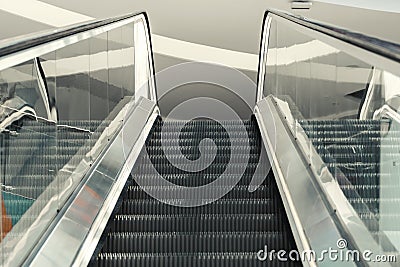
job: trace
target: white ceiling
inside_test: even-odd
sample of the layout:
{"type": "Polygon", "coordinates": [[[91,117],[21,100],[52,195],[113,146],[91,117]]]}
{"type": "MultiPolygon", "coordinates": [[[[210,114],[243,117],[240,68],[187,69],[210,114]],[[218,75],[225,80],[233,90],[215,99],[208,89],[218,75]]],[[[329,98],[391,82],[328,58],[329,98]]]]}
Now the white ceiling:
{"type": "MultiPolygon", "coordinates": [[[[1,39],[57,26],[75,23],[90,18],[103,18],[133,12],[146,11],[149,15],[153,33],[168,37],[195,43],[249,53],[256,53],[258,49],[259,37],[263,13],[268,8],[273,8],[290,11],[290,5],[288,0],[253,0],[246,3],[228,0],[209,0],[195,1],[173,0],[166,1],[146,0],[124,0],[104,1],[84,0],[86,1],[76,0],[62,1],[56,0],[13,0],[13,1],[0,1],[0,18],[1,22],[0,35],[1,39]]],[[[304,16],[395,41],[400,43],[400,36],[397,31],[392,30],[394,25],[398,25],[400,21],[399,13],[363,9],[340,5],[333,5],[332,2],[343,3],[354,6],[358,5],[378,9],[400,10],[400,4],[396,5],[395,0],[376,1],[368,0],[354,0],[350,1],[338,0],[322,0],[315,1],[310,11],[302,12],[304,16]]]]}
{"type": "MultiPolygon", "coordinates": [[[[173,0],[166,1],[152,0],[118,0],[101,2],[93,0],[71,0],[62,2],[58,0],[14,0],[0,2],[0,40],[20,35],[74,23],[92,18],[104,18],[133,12],[146,11],[149,15],[156,55],[156,65],[158,69],[173,64],[173,58],[177,58],[176,62],[183,60],[192,60],[217,61],[241,69],[255,71],[257,64],[262,20],[265,9],[270,8],[291,11],[289,0],[252,0],[245,3],[228,0],[209,0],[195,1],[173,0]],[[164,58],[168,58],[168,62],[163,62],[164,58]]],[[[333,0],[321,0],[325,2],[314,1],[311,11],[303,11],[299,13],[307,17],[400,43],[400,34],[393,28],[400,24],[400,13],[330,4],[333,0]]],[[[353,0],[353,6],[369,7],[374,8],[371,0],[353,0]]],[[[389,7],[393,8],[393,0],[387,0],[389,7]]],[[[335,0],[342,5],[344,0],[335,0]]],[[[383,1],[378,1],[381,6],[383,1]]]]}

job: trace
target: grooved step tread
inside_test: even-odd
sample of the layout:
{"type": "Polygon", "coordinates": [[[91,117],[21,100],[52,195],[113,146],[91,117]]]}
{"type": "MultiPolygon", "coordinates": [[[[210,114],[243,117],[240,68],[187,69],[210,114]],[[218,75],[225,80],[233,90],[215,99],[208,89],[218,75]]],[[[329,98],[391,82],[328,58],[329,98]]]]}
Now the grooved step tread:
{"type": "MultiPolygon", "coordinates": [[[[255,266],[262,264],[257,258],[256,252],[268,245],[271,249],[285,249],[290,250],[296,248],[283,205],[273,174],[269,173],[259,188],[251,193],[248,187],[258,163],[261,146],[261,139],[255,120],[223,122],[228,125],[224,130],[217,122],[201,120],[186,122],[163,121],[157,120],[146,142],[145,148],[149,156],[149,161],[143,160],[144,152],[139,158],[138,166],[134,170],[132,184],[127,187],[119,208],[109,224],[109,231],[103,233],[104,243],[99,245],[100,253],[95,255],[91,264],[95,266],[166,266],[255,266]],[[152,192],[167,192],[171,194],[171,200],[178,204],[181,200],[174,193],[180,190],[173,186],[155,186],[154,181],[160,175],[175,185],[196,186],[208,184],[218,179],[227,168],[230,159],[233,165],[223,185],[211,187],[221,192],[232,186],[230,181],[241,179],[229,192],[220,199],[203,206],[186,208],[168,205],[150,197],[143,189],[152,192]],[[198,157],[212,163],[204,170],[193,173],[180,170],[170,163],[164,153],[172,153],[172,160],[179,160],[178,155],[182,153],[189,161],[185,167],[196,166],[198,157]],[[213,141],[199,149],[199,145],[205,137],[213,141]],[[249,144],[249,150],[245,149],[245,144],[249,144]],[[238,177],[241,171],[245,171],[242,176],[238,177]],[[143,187],[138,187],[137,180],[143,187]],[[165,141],[162,147],[161,138],[165,141]],[[245,156],[245,152],[249,153],[249,157],[245,156]],[[159,172],[154,174],[154,168],[159,172]],[[230,137],[227,130],[232,132],[230,137]],[[242,123],[246,127],[239,127],[242,123]]],[[[282,263],[275,261],[275,266],[300,266],[299,262],[282,263]]]]}
{"type": "Polygon", "coordinates": [[[400,157],[400,132],[396,129],[390,129],[390,134],[386,135],[381,129],[382,122],[378,120],[347,120],[309,121],[305,120],[299,121],[308,136],[333,176],[335,176],[343,192],[363,222],[375,237],[377,241],[382,240],[383,232],[378,232],[380,223],[385,222],[385,231],[399,231],[400,229],[394,226],[400,217],[398,192],[400,188],[400,184],[394,182],[391,186],[387,181],[393,181],[393,175],[387,167],[400,157]],[[386,186],[381,186],[382,182],[386,186]]]}
{"type": "Polygon", "coordinates": [[[16,125],[11,125],[10,128],[15,134],[11,134],[4,132],[0,133],[0,141],[3,147],[1,160],[4,168],[1,168],[4,188],[4,194],[9,194],[13,198],[4,200],[7,215],[13,218],[13,226],[19,220],[24,213],[39,196],[47,189],[52,189],[52,194],[59,190],[58,185],[48,188],[57,175],[62,178],[67,174],[57,172],[67,164],[71,167],[76,166],[84,156],[95,143],[99,137],[102,130],[107,126],[109,122],[95,121],[60,121],[57,123],[99,131],[92,134],[67,127],[46,124],[41,122],[24,118],[16,125]]]}

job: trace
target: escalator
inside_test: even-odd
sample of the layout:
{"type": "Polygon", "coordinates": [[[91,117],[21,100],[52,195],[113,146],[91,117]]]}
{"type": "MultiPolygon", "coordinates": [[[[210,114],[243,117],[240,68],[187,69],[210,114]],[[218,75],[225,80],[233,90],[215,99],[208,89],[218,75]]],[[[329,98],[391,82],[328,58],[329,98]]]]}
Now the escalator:
{"type": "MultiPolygon", "coordinates": [[[[248,187],[259,159],[261,147],[261,137],[255,120],[225,122],[234,132],[243,122],[249,134],[245,137],[238,129],[232,137],[242,139],[243,146],[246,140],[250,139],[250,155],[248,163],[242,153],[231,154],[229,137],[223,127],[217,122],[210,120],[195,120],[187,122],[157,120],[146,142],[145,148],[153,165],[164,178],[175,184],[191,187],[212,183],[223,172],[231,157],[235,164],[247,165],[245,172],[236,186],[222,198],[204,206],[194,207],[179,207],[165,204],[147,194],[134,180],[146,180],[151,187],[154,177],[149,170],[152,166],[140,159],[133,173],[135,177],[130,179],[130,184],[122,195],[120,206],[115,215],[111,218],[108,231],[104,233],[103,240],[98,247],[99,253],[93,257],[91,266],[162,266],[256,266],[261,263],[257,256],[257,252],[267,246],[269,250],[295,251],[296,247],[273,173],[269,173],[261,186],[250,194],[248,187]],[[192,164],[200,164],[193,161],[201,156],[207,157],[212,151],[206,147],[201,155],[198,146],[203,138],[211,138],[219,148],[214,160],[204,171],[193,173],[184,172],[171,165],[164,153],[164,148],[177,151],[180,149],[187,158],[192,160],[192,164]],[[171,132],[178,131],[183,126],[179,140],[172,139],[171,132]],[[162,147],[161,140],[163,133],[166,146],[162,147]]],[[[299,266],[301,262],[280,262],[275,258],[271,263],[275,266],[299,266]]],[[[167,191],[172,189],[167,185],[153,190],[167,191]]],[[[233,177],[239,173],[228,173],[233,177]]]]}
{"type": "MultiPolygon", "coordinates": [[[[157,95],[148,21],[145,14],[134,14],[72,26],[54,33],[46,33],[28,42],[23,38],[0,48],[0,60],[7,59],[6,64],[0,66],[0,86],[17,88],[31,100],[30,112],[1,103],[5,111],[0,129],[1,213],[0,265],[15,266],[264,266],[373,266],[366,258],[354,258],[354,251],[370,251],[375,255],[399,255],[400,245],[399,208],[399,141],[400,117],[395,106],[399,81],[400,46],[270,9],[265,15],[262,35],[257,89],[210,90],[211,98],[228,101],[241,120],[213,120],[214,116],[192,116],[196,108],[191,107],[189,114],[166,114],[161,99],[157,95]],[[332,248],[353,259],[331,259],[324,252],[332,248]],[[33,53],[23,62],[19,54],[21,47],[33,53]],[[245,101],[249,109],[239,108],[245,101]],[[47,49],[37,51],[39,44],[47,49]],[[386,105],[389,115],[381,110],[386,105]],[[206,188],[203,192],[191,189],[206,188]]],[[[179,84],[180,89],[163,99],[202,98],[179,84]]],[[[237,77],[213,74],[211,78],[223,76],[232,88],[237,77]]],[[[238,76],[237,70],[228,70],[238,76]]]]}

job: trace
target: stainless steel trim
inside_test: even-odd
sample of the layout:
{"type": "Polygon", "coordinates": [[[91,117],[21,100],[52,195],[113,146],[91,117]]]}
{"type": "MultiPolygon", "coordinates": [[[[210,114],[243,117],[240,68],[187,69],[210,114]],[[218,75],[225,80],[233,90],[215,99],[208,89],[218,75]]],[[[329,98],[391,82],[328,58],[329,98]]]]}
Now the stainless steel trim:
{"type": "MultiPolygon", "coordinates": [[[[261,134],[276,177],[277,182],[295,239],[300,252],[310,248],[319,255],[324,250],[331,248],[335,249],[337,240],[343,238],[343,234],[337,223],[335,211],[341,209],[341,207],[328,207],[323,192],[320,187],[322,182],[317,182],[318,179],[323,179],[323,184],[325,191],[332,191],[337,194],[337,189],[331,189],[338,186],[327,171],[326,167],[319,169],[319,176],[316,180],[310,164],[304,155],[299,149],[299,145],[287,128],[273,99],[270,95],[257,103],[255,110],[255,114],[260,127],[261,134]]],[[[336,263],[327,259],[322,262],[302,262],[306,266],[328,266],[336,263]]],[[[341,266],[355,266],[355,262],[341,262],[341,266]]],[[[336,203],[342,205],[349,205],[346,199],[336,203]]],[[[349,219],[356,219],[349,214],[344,218],[349,219]]],[[[369,234],[367,229],[364,226],[366,234],[369,234]]],[[[345,207],[349,212],[352,210],[345,207]]],[[[319,157],[318,154],[312,156],[319,157]]],[[[346,222],[350,225],[350,220],[346,222]]]]}
{"type": "Polygon", "coordinates": [[[73,266],[87,266],[96,248],[109,219],[115,207],[117,201],[125,185],[133,166],[135,163],[139,155],[149,133],[156,119],[160,113],[158,108],[156,106],[153,110],[146,124],[140,134],[130,154],[124,167],[107,197],[104,204],[90,230],[84,243],[78,253],[74,261],[73,266]]]}
{"type": "Polygon", "coordinates": [[[40,247],[24,264],[32,266],[62,266],[81,265],[87,263],[96,245],[99,238],[111,213],[113,205],[118,197],[143,144],[150,127],[158,111],[154,102],[141,97],[133,112],[126,119],[123,127],[91,172],[88,178],[76,192],[76,196],[72,196],[70,205],[65,205],[52,229],[42,237],[43,242],[40,247]],[[124,134],[129,133],[129,138],[124,134]]]}
{"type": "Polygon", "coordinates": [[[38,85],[41,97],[45,106],[45,109],[47,114],[47,118],[50,120],[52,119],[51,117],[50,106],[47,92],[45,84],[43,78],[40,74],[39,64],[40,64],[39,60],[38,58],[34,58],[34,65],[36,72],[36,77],[38,81],[38,85]]]}
{"type": "Polygon", "coordinates": [[[373,68],[371,78],[368,86],[366,95],[365,100],[363,104],[361,109],[359,118],[362,120],[368,119],[367,118],[368,107],[370,106],[372,100],[373,94],[373,92],[375,88],[375,82],[377,69],[373,68]]]}
{"type": "MultiPolygon", "coordinates": [[[[291,196],[290,191],[284,177],[283,172],[278,162],[277,155],[271,151],[275,151],[276,146],[276,142],[271,140],[268,134],[267,128],[262,114],[266,112],[265,108],[262,104],[256,106],[254,113],[258,123],[261,134],[263,139],[264,145],[267,149],[268,158],[270,159],[271,165],[274,173],[277,178],[277,182],[279,190],[281,193],[282,200],[284,204],[285,210],[291,212],[287,212],[288,217],[295,240],[299,251],[305,251],[311,249],[300,220],[295,208],[293,200],[291,196]],[[262,112],[259,110],[261,105],[262,112]]],[[[303,262],[303,266],[317,266],[312,262],[303,262]]]]}
{"type": "Polygon", "coordinates": [[[149,35],[150,31],[149,30],[149,26],[146,22],[146,18],[143,14],[136,17],[136,21],[142,20],[144,25],[145,31],[147,48],[148,52],[149,70],[149,80],[150,100],[157,102],[157,98],[155,80],[154,64],[153,60],[151,43],[150,40],[151,36],[149,35]]]}
{"type": "Polygon", "coordinates": [[[266,66],[269,40],[270,31],[272,19],[270,16],[267,16],[265,23],[264,21],[263,29],[261,45],[260,52],[260,61],[258,73],[258,80],[256,96],[256,103],[262,99],[263,98],[263,94],[265,79],[266,66]]]}

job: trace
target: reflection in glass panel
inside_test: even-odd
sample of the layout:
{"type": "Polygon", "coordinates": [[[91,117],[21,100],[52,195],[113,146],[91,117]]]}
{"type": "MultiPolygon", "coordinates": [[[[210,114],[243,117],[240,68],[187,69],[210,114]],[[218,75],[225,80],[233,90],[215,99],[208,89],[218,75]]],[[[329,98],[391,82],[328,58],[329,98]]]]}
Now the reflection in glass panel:
{"type": "Polygon", "coordinates": [[[343,51],[330,43],[317,39],[318,35],[313,34],[298,25],[276,19],[272,23],[269,39],[268,54],[264,86],[264,95],[272,94],[278,100],[278,105],[285,116],[296,118],[321,158],[325,163],[351,205],[373,237],[385,252],[400,252],[400,227],[398,223],[400,212],[398,200],[400,199],[400,113],[400,78],[388,71],[364,62],[366,59],[355,57],[351,51],[343,51]]]}
{"type": "MultiPolygon", "coordinates": [[[[53,185],[55,165],[55,149],[56,141],[55,137],[56,123],[46,120],[49,115],[48,91],[45,82],[41,79],[42,73],[40,62],[35,59],[1,71],[0,75],[1,79],[1,86],[0,152],[2,219],[2,236],[8,241],[16,240],[24,234],[54,193],[52,191],[56,189],[53,185]]],[[[8,248],[0,248],[6,254],[10,252],[8,248]]]]}
{"type": "Polygon", "coordinates": [[[89,40],[86,40],[70,45],[56,51],[56,64],[57,84],[56,101],[60,120],[89,120],[89,108],[90,104],[89,99],[89,61],[90,63],[89,53],[90,45],[89,40]]]}
{"type": "Polygon", "coordinates": [[[265,97],[271,94],[276,95],[277,85],[277,69],[276,71],[277,66],[276,62],[277,58],[277,22],[273,20],[271,23],[269,35],[266,63],[268,67],[265,68],[264,87],[263,93],[265,97]]]}
{"type": "Polygon", "coordinates": [[[322,118],[331,116],[333,118],[337,118],[337,106],[338,101],[335,100],[336,80],[337,70],[336,68],[337,52],[334,48],[325,46],[322,42],[316,40],[311,44],[314,44],[314,49],[326,47],[327,51],[316,52],[310,55],[311,64],[310,69],[310,79],[311,77],[309,93],[307,95],[311,101],[312,105],[309,106],[309,111],[305,117],[306,118],[322,118]]]}
{"type": "Polygon", "coordinates": [[[136,21],[134,27],[135,49],[135,99],[139,99],[140,95],[146,98],[150,98],[150,91],[149,79],[151,74],[149,67],[150,66],[149,61],[149,53],[146,40],[146,31],[144,22],[141,18],[140,20],[136,21]]]}
{"type": "MultiPolygon", "coordinates": [[[[135,77],[134,54],[134,24],[132,23],[122,27],[122,38],[123,50],[122,50],[124,61],[120,62],[123,80],[122,79],[123,95],[126,96],[134,96],[135,86],[135,77]]],[[[140,41],[145,41],[144,39],[140,41]]]]}
{"type": "Polygon", "coordinates": [[[108,90],[109,86],[108,77],[108,61],[107,48],[108,46],[107,33],[104,33],[89,40],[90,44],[90,112],[90,120],[104,120],[108,115],[109,111],[108,90]]]}
{"type": "Polygon", "coordinates": [[[372,70],[372,66],[344,52],[338,52],[337,57],[336,94],[338,95],[336,103],[338,118],[359,118],[359,113],[368,85],[372,70]]]}
{"type": "MultiPolygon", "coordinates": [[[[77,42],[10,68],[0,71],[0,218],[0,264],[10,259],[15,245],[22,240],[24,248],[16,257],[30,253],[31,246],[24,241],[27,233],[33,245],[63,205],[105,147],[120,128],[123,120],[113,120],[135,96],[135,73],[142,75],[140,81],[147,81],[149,74],[149,58],[146,38],[142,19],[87,39],[77,42]],[[135,53],[141,53],[139,57],[141,66],[140,71],[136,70],[135,53]],[[36,220],[40,220],[33,231],[27,231],[36,220]],[[135,50],[135,42],[140,42],[139,50],[135,50]],[[133,35],[139,28],[139,36],[133,35]]],[[[112,169],[118,172],[122,165],[112,169]]],[[[124,164],[120,159],[117,164],[124,164]]]]}
{"type": "Polygon", "coordinates": [[[109,88],[108,92],[109,100],[109,112],[111,112],[117,104],[122,99],[124,95],[123,88],[123,73],[121,70],[121,62],[124,62],[124,57],[123,50],[124,46],[122,40],[122,28],[118,28],[112,30],[108,32],[108,61],[109,67],[108,71],[109,79],[109,88]]]}
{"type": "Polygon", "coordinates": [[[5,117],[17,110],[24,110],[38,116],[45,118],[47,117],[46,110],[42,99],[38,81],[36,78],[37,72],[34,61],[32,60],[1,71],[0,74],[0,98],[2,110],[0,119],[3,121],[5,117]]]}
{"type": "Polygon", "coordinates": [[[58,121],[58,115],[56,99],[56,52],[52,52],[41,56],[39,60],[43,75],[45,78],[43,82],[47,92],[50,112],[50,119],[54,121],[58,121]]]}
{"type": "MultiPolygon", "coordinates": [[[[90,59],[90,40],[84,40],[67,46],[56,51],[56,100],[58,116],[57,131],[57,147],[58,163],[57,182],[60,189],[65,189],[70,184],[75,184],[82,178],[78,174],[84,174],[88,167],[88,163],[78,168],[86,154],[90,149],[92,144],[89,143],[90,135],[90,59]],[[70,175],[75,172],[75,176],[70,175]]],[[[60,195],[58,205],[61,206],[61,197],[60,195]]]]}

